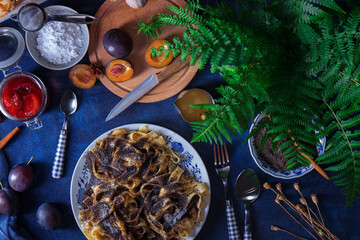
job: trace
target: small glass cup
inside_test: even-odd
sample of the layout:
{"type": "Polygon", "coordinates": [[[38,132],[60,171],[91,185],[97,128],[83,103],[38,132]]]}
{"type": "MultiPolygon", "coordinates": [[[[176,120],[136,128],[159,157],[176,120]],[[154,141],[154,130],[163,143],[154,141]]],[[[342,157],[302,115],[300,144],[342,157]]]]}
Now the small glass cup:
{"type": "Polygon", "coordinates": [[[0,111],[8,118],[14,121],[25,122],[26,126],[33,130],[38,129],[42,127],[42,123],[40,119],[37,117],[39,116],[44,112],[47,106],[48,102],[48,94],[47,89],[43,82],[35,75],[31,73],[18,71],[10,74],[6,76],[2,82],[0,84],[0,111]],[[13,80],[18,78],[20,77],[25,77],[30,80],[34,82],[40,89],[42,94],[41,105],[37,112],[34,114],[28,117],[24,118],[19,118],[12,115],[7,111],[4,105],[3,100],[3,93],[4,89],[7,84],[8,83],[13,80]]]}

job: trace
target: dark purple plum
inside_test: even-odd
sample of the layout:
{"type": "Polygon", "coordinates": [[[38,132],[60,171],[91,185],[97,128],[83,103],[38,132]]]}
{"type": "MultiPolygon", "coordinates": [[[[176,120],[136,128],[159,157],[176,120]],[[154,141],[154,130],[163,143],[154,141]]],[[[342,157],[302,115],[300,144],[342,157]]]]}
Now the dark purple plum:
{"type": "Polygon", "coordinates": [[[34,176],[31,166],[24,163],[16,165],[12,168],[10,172],[8,177],[8,181],[12,189],[13,189],[18,192],[22,192],[28,189],[30,186],[33,180],[33,176],[34,176]]]}
{"type": "Polygon", "coordinates": [[[9,188],[3,188],[5,189],[0,189],[0,214],[11,216],[16,214],[19,206],[19,203],[17,197],[16,192],[9,188]]]}
{"type": "Polygon", "coordinates": [[[10,196],[4,191],[6,190],[0,190],[0,214],[7,215],[7,216],[11,216],[13,213],[13,207],[12,202],[10,196]]]}
{"type": "Polygon", "coordinates": [[[109,54],[115,58],[120,58],[118,59],[124,58],[128,56],[132,50],[132,46],[133,46],[131,38],[128,34],[128,33],[120,29],[111,29],[105,33],[102,39],[103,44],[104,48],[109,54]]]}
{"type": "Polygon", "coordinates": [[[60,212],[53,204],[49,203],[45,203],[41,205],[37,211],[36,215],[36,219],[39,225],[43,228],[47,230],[53,230],[61,227],[62,223],[62,217],[60,212]]]}

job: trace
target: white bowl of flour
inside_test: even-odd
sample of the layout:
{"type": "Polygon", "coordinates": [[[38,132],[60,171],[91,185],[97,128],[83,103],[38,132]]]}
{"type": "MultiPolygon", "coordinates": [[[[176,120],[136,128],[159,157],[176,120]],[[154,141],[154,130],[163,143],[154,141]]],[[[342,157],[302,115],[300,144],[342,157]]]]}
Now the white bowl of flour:
{"type": "MultiPolygon", "coordinates": [[[[43,28],[36,32],[26,32],[25,38],[28,51],[34,60],[43,67],[53,70],[63,70],[71,67],[78,63],[83,58],[87,51],[89,43],[89,31],[87,25],[52,21],[46,23],[43,28]]],[[[75,14],[78,12],[68,7],[59,5],[55,5],[44,8],[48,13],[57,14],[75,14]]]]}

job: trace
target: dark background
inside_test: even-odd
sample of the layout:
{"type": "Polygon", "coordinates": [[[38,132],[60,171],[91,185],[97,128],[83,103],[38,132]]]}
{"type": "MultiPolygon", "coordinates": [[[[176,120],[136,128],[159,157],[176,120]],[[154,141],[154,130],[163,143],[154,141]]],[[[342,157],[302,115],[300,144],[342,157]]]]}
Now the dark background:
{"type": "MultiPolygon", "coordinates": [[[[0,125],[0,139],[17,126],[22,126],[22,132],[3,149],[11,165],[26,162],[33,156],[32,166],[35,172],[35,177],[33,185],[29,190],[20,194],[21,210],[19,217],[19,223],[27,229],[36,240],[65,239],[86,239],[77,226],[72,213],[70,203],[70,182],[73,170],[79,157],[88,145],[97,137],[108,130],[129,123],[147,123],[156,124],[171,129],[190,141],[192,136],[191,126],[181,119],[173,104],[177,96],[160,102],[148,104],[136,103],[114,119],[108,122],[104,121],[108,113],[120,99],[103,86],[99,80],[93,88],[86,90],[77,89],[70,82],[68,78],[69,70],[57,71],[48,70],[36,64],[25,48],[25,53],[19,63],[24,71],[33,73],[42,79],[50,93],[50,103],[46,112],[40,117],[44,125],[41,129],[34,131],[27,128],[22,124],[5,119],[0,125]],[[66,169],[63,178],[56,180],[51,177],[51,170],[60,131],[64,117],[59,108],[60,98],[67,89],[73,89],[79,98],[79,107],[76,113],[70,117],[66,154],[66,169]],[[64,228],[53,231],[47,231],[40,228],[35,219],[36,210],[44,202],[54,202],[61,208],[64,218],[64,228]]],[[[319,198],[320,206],[326,225],[338,238],[348,240],[360,240],[360,222],[358,216],[360,212],[360,198],[348,208],[345,207],[345,200],[338,187],[331,181],[326,180],[314,171],[296,180],[279,180],[263,173],[255,164],[250,155],[247,143],[243,143],[246,134],[234,141],[232,145],[228,147],[231,160],[230,186],[235,208],[238,225],[242,234],[244,206],[234,197],[233,191],[236,177],[243,169],[250,168],[254,169],[262,182],[267,181],[274,184],[281,181],[286,193],[292,201],[297,201],[299,197],[292,187],[293,182],[300,182],[304,196],[308,197],[313,193],[317,193],[319,198]]],[[[262,189],[259,199],[252,204],[253,239],[263,240],[284,239],[296,239],[281,232],[274,232],[270,230],[270,225],[276,225],[292,231],[306,238],[312,238],[282,210],[274,201],[275,194],[262,189]]],[[[196,239],[204,239],[215,240],[228,238],[225,211],[225,205],[222,182],[217,175],[213,166],[212,146],[204,143],[194,143],[193,145],[202,158],[206,166],[210,177],[212,194],[210,211],[204,226],[196,239]]],[[[210,74],[209,68],[198,72],[186,89],[195,88],[201,88],[207,90],[216,98],[215,87],[221,86],[222,80],[218,74],[210,74]]],[[[49,0],[42,6],[57,5],[64,5],[72,8],[81,13],[94,14],[103,2],[94,0],[49,0]]],[[[12,27],[25,34],[16,24],[9,20],[0,24],[0,27],[12,27]]],[[[201,1],[201,3],[215,4],[215,0],[201,1]]],[[[82,62],[88,63],[87,55],[82,62]]]]}

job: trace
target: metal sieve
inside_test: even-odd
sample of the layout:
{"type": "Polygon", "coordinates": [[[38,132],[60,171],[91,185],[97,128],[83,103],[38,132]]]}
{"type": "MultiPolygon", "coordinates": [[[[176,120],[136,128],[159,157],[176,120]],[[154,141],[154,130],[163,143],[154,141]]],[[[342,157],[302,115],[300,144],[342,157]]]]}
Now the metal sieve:
{"type": "Polygon", "coordinates": [[[21,7],[17,14],[13,14],[10,18],[14,21],[18,23],[21,28],[26,31],[32,32],[40,30],[46,22],[53,21],[67,22],[81,24],[89,24],[94,23],[98,21],[98,19],[92,16],[84,14],[62,15],[56,15],[47,13],[42,6],[34,3],[29,3],[21,7]]]}

